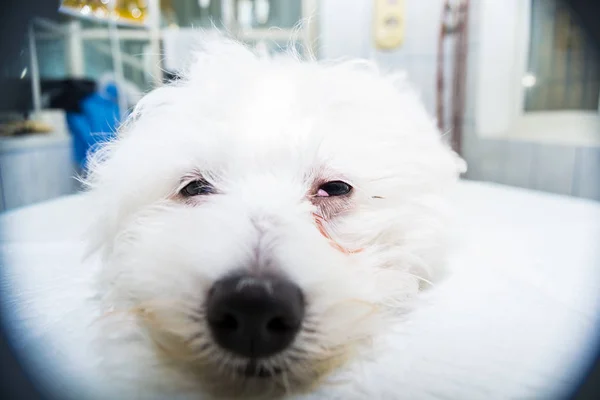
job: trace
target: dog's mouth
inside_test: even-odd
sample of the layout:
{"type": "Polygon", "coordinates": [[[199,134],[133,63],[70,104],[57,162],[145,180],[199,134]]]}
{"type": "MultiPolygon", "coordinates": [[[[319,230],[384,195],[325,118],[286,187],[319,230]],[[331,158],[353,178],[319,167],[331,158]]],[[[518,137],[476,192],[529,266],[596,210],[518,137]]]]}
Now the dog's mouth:
{"type": "Polygon", "coordinates": [[[247,364],[236,369],[236,372],[240,375],[249,378],[259,378],[263,379],[270,378],[277,376],[284,372],[283,368],[277,367],[267,367],[261,364],[255,360],[250,360],[247,364]]]}

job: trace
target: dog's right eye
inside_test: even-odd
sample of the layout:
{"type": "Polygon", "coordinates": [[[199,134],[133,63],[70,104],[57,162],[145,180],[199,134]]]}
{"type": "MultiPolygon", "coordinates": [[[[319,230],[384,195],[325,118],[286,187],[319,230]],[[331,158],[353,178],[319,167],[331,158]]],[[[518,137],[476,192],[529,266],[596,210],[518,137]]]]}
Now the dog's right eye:
{"type": "Polygon", "coordinates": [[[317,193],[317,197],[326,197],[341,196],[349,194],[352,190],[352,186],[345,182],[341,181],[331,181],[325,183],[320,186],[317,193]]]}
{"type": "Polygon", "coordinates": [[[186,197],[213,194],[214,192],[214,188],[211,184],[204,180],[200,179],[201,180],[196,180],[191,182],[181,189],[180,194],[186,197]]]}

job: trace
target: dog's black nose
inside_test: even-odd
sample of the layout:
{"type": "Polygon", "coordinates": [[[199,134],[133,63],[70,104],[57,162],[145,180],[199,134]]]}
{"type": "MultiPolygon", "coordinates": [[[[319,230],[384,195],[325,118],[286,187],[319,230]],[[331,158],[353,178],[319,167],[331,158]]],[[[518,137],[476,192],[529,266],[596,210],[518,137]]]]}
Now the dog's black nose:
{"type": "Polygon", "coordinates": [[[299,287],[288,280],[280,277],[259,277],[247,275],[237,275],[224,278],[216,282],[211,289],[207,301],[207,318],[214,340],[223,348],[241,356],[252,358],[262,358],[270,356],[282,351],[290,345],[301,327],[304,314],[304,301],[303,294],[299,287]]]}

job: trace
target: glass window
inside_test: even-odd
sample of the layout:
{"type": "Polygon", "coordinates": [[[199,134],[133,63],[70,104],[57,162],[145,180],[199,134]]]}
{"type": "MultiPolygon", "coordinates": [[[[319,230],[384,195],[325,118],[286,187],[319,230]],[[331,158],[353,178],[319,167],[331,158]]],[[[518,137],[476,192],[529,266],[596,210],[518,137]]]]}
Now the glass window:
{"type": "Polygon", "coordinates": [[[40,60],[39,65],[40,74],[41,78],[58,79],[63,79],[68,73],[65,62],[66,56],[66,44],[64,38],[58,38],[56,39],[38,39],[37,42],[38,60],[40,60]]]}
{"type": "MultiPolygon", "coordinates": [[[[152,80],[147,70],[145,63],[144,55],[148,53],[148,41],[121,40],[120,44],[122,52],[122,61],[124,78],[134,84],[143,92],[150,90],[153,84],[152,80]]],[[[109,39],[100,40],[95,39],[93,40],[86,40],[84,46],[84,54],[85,74],[86,78],[98,79],[105,74],[114,72],[114,62],[109,39]]]]}
{"type": "Polygon", "coordinates": [[[555,0],[532,0],[530,46],[528,72],[523,78],[523,84],[526,88],[525,103],[525,111],[576,110],[598,110],[600,89],[600,67],[598,54],[574,17],[566,6],[555,0]]]}
{"type": "MultiPolygon", "coordinates": [[[[243,29],[256,28],[266,28],[275,26],[284,29],[293,27],[302,17],[302,0],[231,0],[230,3],[237,18],[238,23],[243,29]]],[[[162,26],[196,27],[210,27],[214,24],[217,28],[223,26],[223,21],[224,1],[218,0],[161,0],[162,26]]]]}
{"type": "Polygon", "coordinates": [[[270,27],[291,28],[295,26],[302,17],[302,0],[262,0],[262,3],[266,3],[268,12],[266,20],[262,20],[261,16],[261,11],[260,0],[258,2],[253,2],[253,10],[252,27],[257,28],[270,27]]]}
{"type": "Polygon", "coordinates": [[[161,0],[160,4],[161,10],[161,25],[166,26],[193,27],[211,27],[213,24],[218,27],[222,27],[221,15],[222,17],[222,0],[205,1],[197,0],[161,0]]]}

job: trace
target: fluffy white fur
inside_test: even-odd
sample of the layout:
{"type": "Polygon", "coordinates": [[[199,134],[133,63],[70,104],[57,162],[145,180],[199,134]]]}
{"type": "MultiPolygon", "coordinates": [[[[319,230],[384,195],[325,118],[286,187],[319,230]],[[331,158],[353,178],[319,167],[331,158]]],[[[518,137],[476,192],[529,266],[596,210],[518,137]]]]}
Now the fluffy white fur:
{"type": "Polygon", "coordinates": [[[383,75],[375,66],[362,61],[330,63],[300,61],[293,55],[271,59],[260,57],[238,43],[222,39],[206,41],[182,81],[154,90],[139,102],[129,122],[120,130],[118,139],[97,152],[88,180],[98,219],[93,228],[93,250],[101,253],[102,265],[98,280],[103,324],[97,338],[106,370],[114,372],[113,384],[133,385],[164,396],[209,394],[219,396],[272,396],[309,392],[320,386],[332,373],[373,352],[379,335],[404,318],[421,287],[438,275],[445,264],[446,196],[465,164],[444,144],[435,124],[403,77],[383,75]],[[235,369],[247,362],[216,347],[204,321],[205,295],[216,280],[237,269],[259,268],[285,274],[305,292],[308,317],[290,349],[263,362],[264,368],[283,368],[285,373],[267,380],[237,377],[235,369]],[[317,183],[343,179],[354,187],[352,195],[344,199],[315,197],[317,183]],[[184,199],[177,193],[185,184],[201,176],[215,186],[216,194],[184,199]],[[323,227],[331,241],[319,232],[314,215],[323,220],[323,227]]]}

